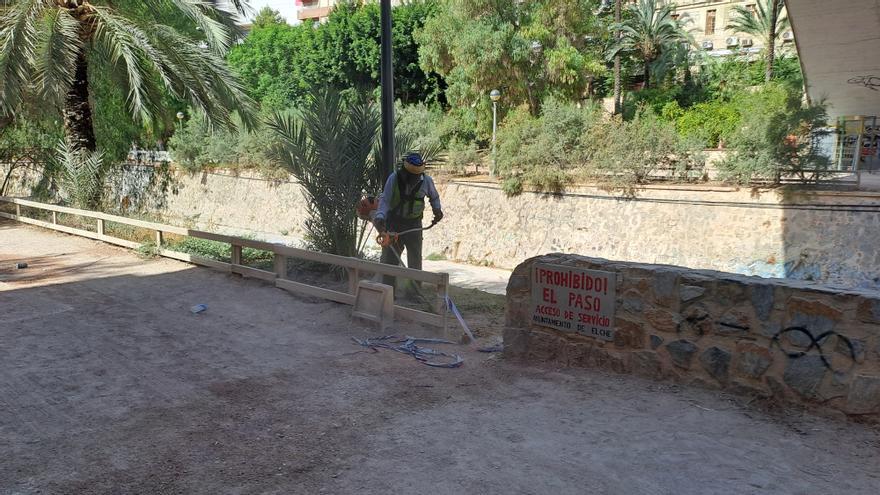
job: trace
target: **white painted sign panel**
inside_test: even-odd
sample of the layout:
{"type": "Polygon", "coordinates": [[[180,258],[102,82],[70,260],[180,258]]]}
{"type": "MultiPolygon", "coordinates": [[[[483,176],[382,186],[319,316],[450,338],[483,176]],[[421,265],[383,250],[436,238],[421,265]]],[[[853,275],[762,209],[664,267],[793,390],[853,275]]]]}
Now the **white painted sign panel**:
{"type": "Polygon", "coordinates": [[[535,264],[533,267],[532,280],[533,323],[565,331],[573,332],[609,341],[614,339],[614,324],[613,320],[616,296],[616,273],[547,264],[535,264]]]}

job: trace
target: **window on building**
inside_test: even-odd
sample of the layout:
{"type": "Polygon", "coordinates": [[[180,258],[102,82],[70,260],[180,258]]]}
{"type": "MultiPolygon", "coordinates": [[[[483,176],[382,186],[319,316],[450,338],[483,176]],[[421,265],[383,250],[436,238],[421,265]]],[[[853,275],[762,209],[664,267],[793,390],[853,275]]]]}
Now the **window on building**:
{"type": "Polygon", "coordinates": [[[705,34],[710,35],[715,33],[716,21],[716,10],[708,10],[706,13],[706,17],[705,34]]]}

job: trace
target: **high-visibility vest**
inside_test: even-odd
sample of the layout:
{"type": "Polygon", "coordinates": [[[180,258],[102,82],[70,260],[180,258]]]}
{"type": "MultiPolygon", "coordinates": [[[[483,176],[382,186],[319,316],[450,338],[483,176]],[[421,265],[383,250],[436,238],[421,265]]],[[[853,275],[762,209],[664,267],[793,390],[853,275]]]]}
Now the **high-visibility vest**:
{"type": "Polygon", "coordinates": [[[424,196],[421,195],[421,191],[424,180],[422,177],[417,184],[416,184],[409,195],[405,194],[406,188],[402,174],[398,172],[394,184],[390,205],[391,215],[399,219],[414,220],[423,218],[425,207],[424,196]]]}

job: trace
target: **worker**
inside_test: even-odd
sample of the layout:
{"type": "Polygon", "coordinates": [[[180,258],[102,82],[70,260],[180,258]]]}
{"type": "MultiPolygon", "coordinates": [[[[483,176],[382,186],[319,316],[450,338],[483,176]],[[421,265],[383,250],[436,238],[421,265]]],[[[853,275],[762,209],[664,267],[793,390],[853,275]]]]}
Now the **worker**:
{"type": "MultiPolygon", "coordinates": [[[[421,228],[425,207],[425,196],[429,199],[433,214],[432,226],[443,218],[439,194],[431,177],[425,174],[425,163],[419,153],[408,153],[404,158],[402,167],[388,177],[379,204],[374,223],[375,227],[380,233],[389,232],[401,232],[421,228]]],[[[420,229],[402,235],[394,242],[382,249],[381,263],[397,265],[401,262],[399,258],[405,250],[407,257],[407,267],[415,269],[422,269],[422,253],[423,233],[420,229]]],[[[382,282],[393,287],[395,283],[394,277],[384,276],[382,282]]]]}

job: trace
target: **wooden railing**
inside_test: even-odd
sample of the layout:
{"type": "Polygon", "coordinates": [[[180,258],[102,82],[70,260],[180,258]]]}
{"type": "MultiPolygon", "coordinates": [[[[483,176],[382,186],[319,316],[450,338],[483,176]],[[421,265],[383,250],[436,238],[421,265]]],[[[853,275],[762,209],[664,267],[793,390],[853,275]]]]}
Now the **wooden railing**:
{"type": "Polygon", "coordinates": [[[156,252],[162,256],[226,272],[259,279],[274,283],[276,287],[301,295],[315,297],[350,305],[354,305],[357,286],[362,272],[398,277],[436,285],[438,297],[434,303],[436,314],[396,305],[395,314],[409,320],[443,328],[447,328],[449,274],[445,273],[435,273],[323,253],[266,242],[167,225],[97,212],[47,204],[18,198],[0,197],[0,204],[6,203],[15,205],[15,214],[0,211],[0,217],[101,241],[133,249],[140,249],[141,243],[111,236],[106,233],[106,221],[154,231],[156,252]],[[288,279],[287,262],[289,258],[321,263],[345,268],[348,273],[348,291],[344,292],[315,286],[288,279]],[[165,233],[231,244],[231,258],[229,263],[168,249],[163,237],[165,233]],[[242,247],[247,247],[274,253],[274,271],[269,271],[242,265],[242,247]],[[96,223],[96,232],[58,224],[58,213],[94,219],[96,223]],[[22,215],[22,207],[26,207],[51,212],[51,221],[40,220],[22,215]]]}

